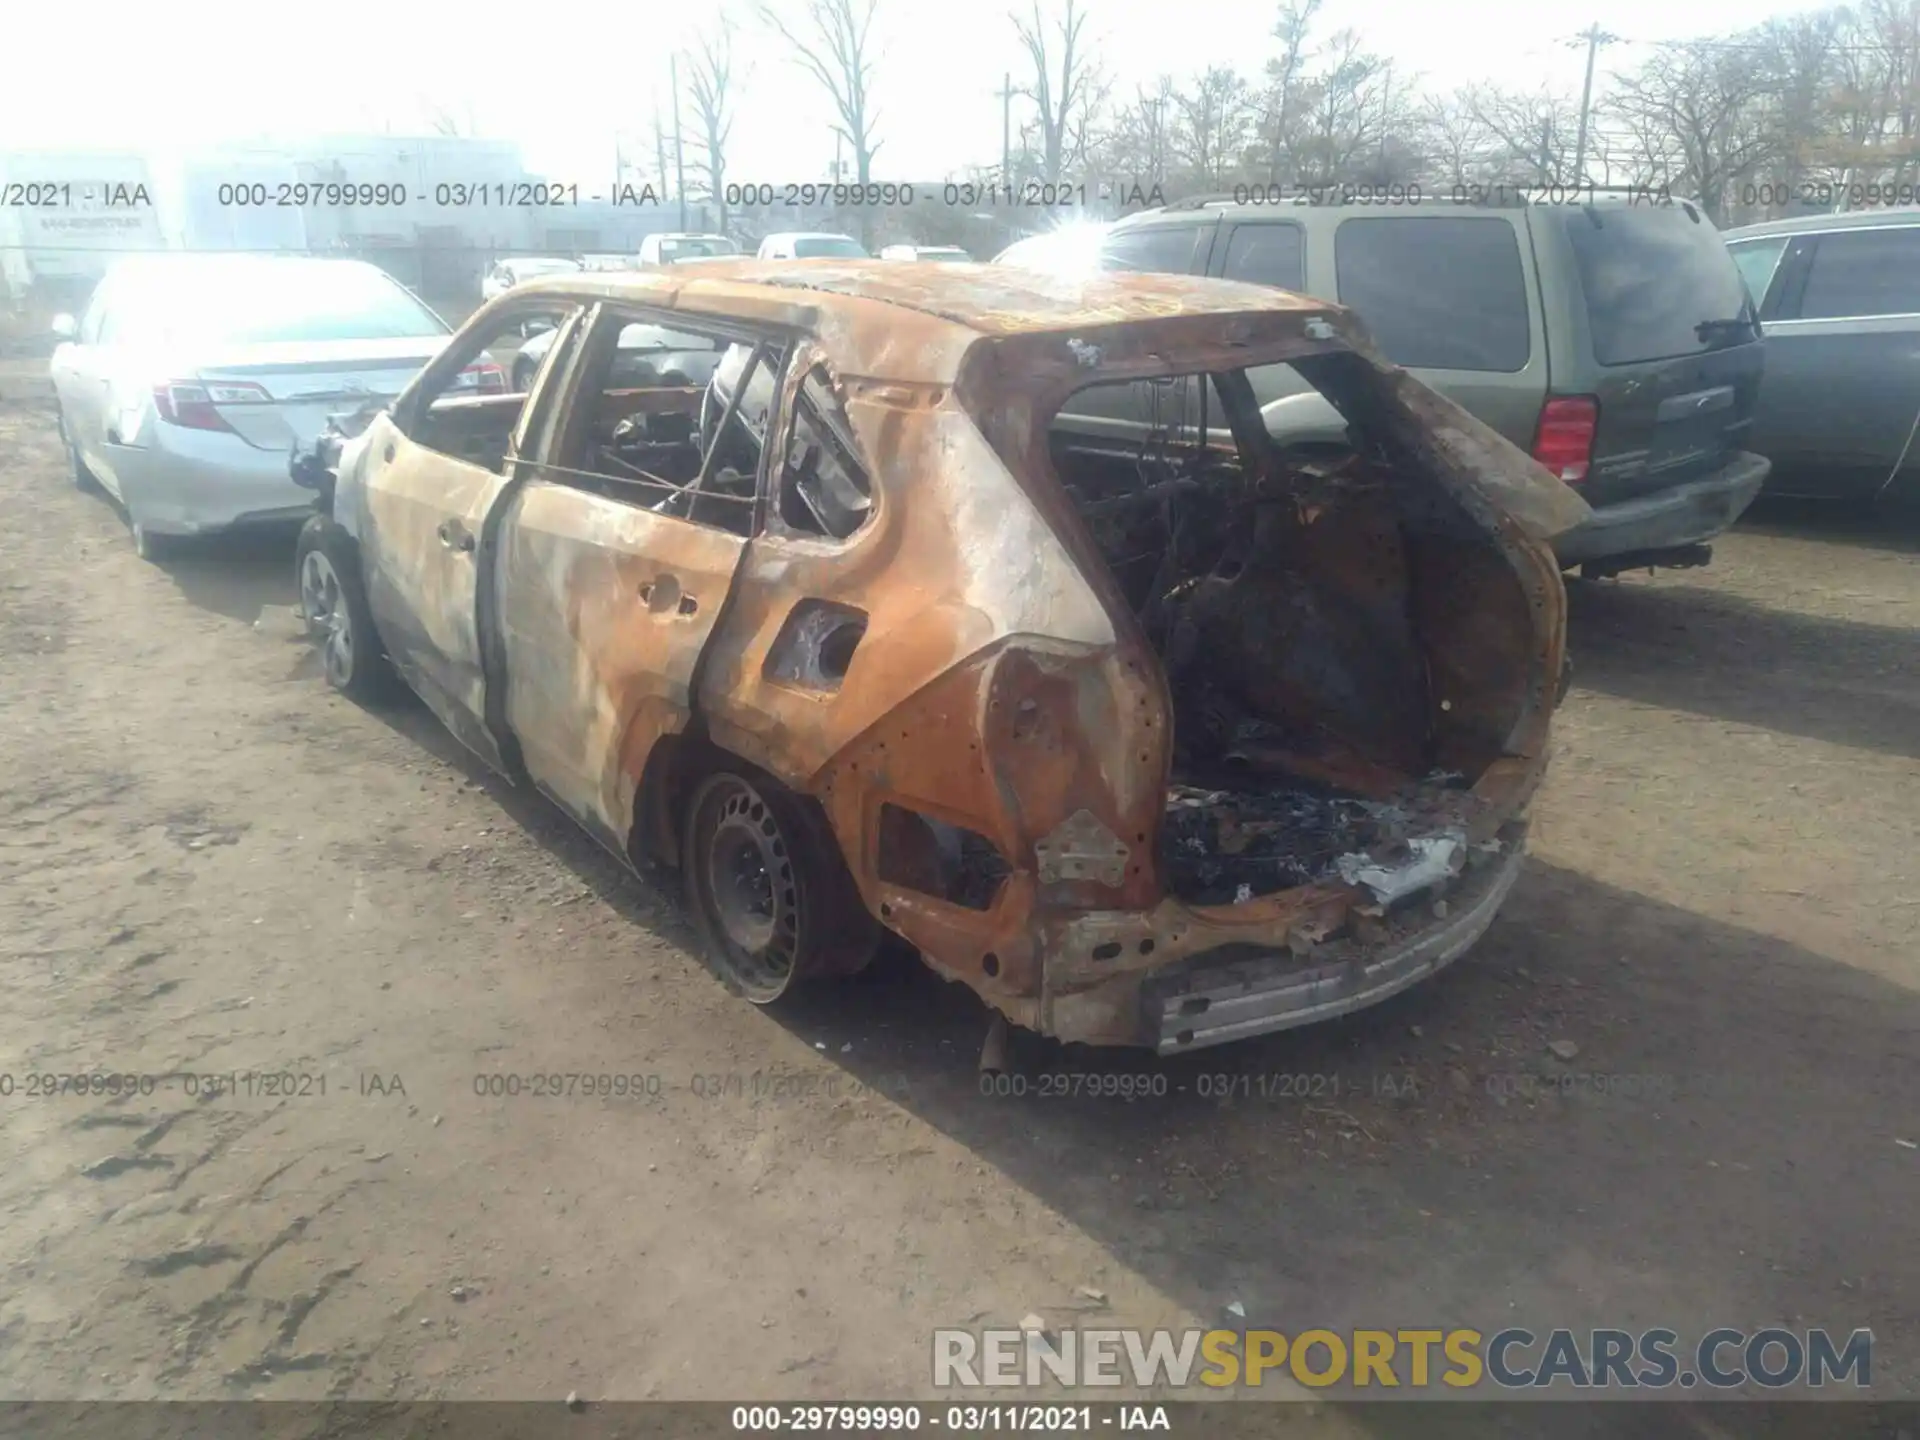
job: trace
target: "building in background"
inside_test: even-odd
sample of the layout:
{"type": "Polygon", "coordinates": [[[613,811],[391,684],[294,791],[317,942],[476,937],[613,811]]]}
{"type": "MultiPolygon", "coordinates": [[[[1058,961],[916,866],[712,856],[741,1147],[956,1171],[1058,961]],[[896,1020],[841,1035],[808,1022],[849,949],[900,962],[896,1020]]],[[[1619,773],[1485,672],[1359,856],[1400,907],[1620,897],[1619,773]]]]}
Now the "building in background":
{"type": "Polygon", "coordinates": [[[18,305],[31,290],[58,301],[85,294],[116,256],[165,247],[153,176],[147,158],[135,152],[0,152],[0,241],[0,289],[8,301],[18,305]]]}

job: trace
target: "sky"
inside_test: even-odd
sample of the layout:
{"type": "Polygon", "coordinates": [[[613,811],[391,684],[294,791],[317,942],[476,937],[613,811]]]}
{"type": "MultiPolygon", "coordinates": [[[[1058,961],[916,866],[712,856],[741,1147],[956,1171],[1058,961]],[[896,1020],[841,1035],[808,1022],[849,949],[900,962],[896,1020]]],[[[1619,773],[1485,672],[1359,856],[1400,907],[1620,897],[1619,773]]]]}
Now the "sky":
{"type": "MultiPolygon", "coordinates": [[[[729,152],[730,179],[773,182],[823,179],[834,157],[830,102],[748,3],[652,0],[616,7],[561,1],[411,5],[350,0],[298,6],[267,0],[241,7],[185,7],[99,0],[89,5],[18,5],[0,25],[7,72],[0,86],[0,149],[173,149],[359,132],[429,133],[433,114],[453,115],[476,135],[519,142],[530,172],[600,184],[610,177],[618,132],[634,150],[650,150],[655,104],[668,111],[667,54],[724,14],[735,24],[737,110],[729,152]]],[[[1482,80],[1525,90],[1546,85],[1577,95],[1585,54],[1566,42],[1596,19],[1624,42],[1602,50],[1598,93],[1609,67],[1644,59],[1651,43],[1734,31],[1807,6],[1738,0],[1614,0],[1603,9],[1573,0],[1496,0],[1464,5],[1398,0],[1326,0],[1317,36],[1350,26],[1393,61],[1393,81],[1443,89],[1482,80]]],[[[1006,6],[969,0],[877,0],[879,180],[936,180],[999,159],[1002,78],[1024,60],[1006,6]]],[[[1225,62],[1254,77],[1275,48],[1270,33],[1278,0],[1085,0],[1088,37],[1121,95],[1165,72],[1181,79],[1225,62]]],[[[776,10],[797,19],[805,0],[773,0],[776,10]]]]}

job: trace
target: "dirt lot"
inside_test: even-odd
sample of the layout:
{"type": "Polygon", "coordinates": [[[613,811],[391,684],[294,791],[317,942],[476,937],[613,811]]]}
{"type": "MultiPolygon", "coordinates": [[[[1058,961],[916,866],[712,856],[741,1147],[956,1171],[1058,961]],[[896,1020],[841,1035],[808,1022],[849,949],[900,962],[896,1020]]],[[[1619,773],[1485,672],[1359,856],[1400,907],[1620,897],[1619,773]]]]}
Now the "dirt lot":
{"type": "Polygon", "coordinates": [[[1481,948],[1446,977],[1354,1020],[1170,1062],[1024,1043],[1025,1072],[1122,1070],[1167,1077],[1163,1099],[987,1098],[974,1071],[985,1015],[972,998],[903,962],[776,1017],[729,998],[688,953],[673,899],[627,878],[547,806],[486,778],[417,706],[370,714],[330,694],[301,646],[252,628],[261,605],[292,602],[285,543],[207,547],[160,570],[137,560],[114,510],[67,484],[38,361],[0,370],[0,878],[0,1069],[10,1072],[324,1076],[325,1094],[236,1093],[0,1099],[0,1394],[21,1397],[894,1397],[929,1393],[929,1332],[941,1325],[1072,1318],[1092,1287],[1115,1325],[1213,1323],[1237,1299],[1252,1325],[1672,1326],[1873,1326],[1876,1393],[1920,1393],[1920,1153],[1895,1141],[1920,1141],[1920,572],[1914,539],[1793,522],[1743,530],[1708,571],[1576,588],[1575,674],[1528,872],[1481,948]],[[637,1076],[625,1098],[480,1096],[476,1075],[637,1076]],[[755,1070],[802,1082],[755,1097],[755,1070]]]}

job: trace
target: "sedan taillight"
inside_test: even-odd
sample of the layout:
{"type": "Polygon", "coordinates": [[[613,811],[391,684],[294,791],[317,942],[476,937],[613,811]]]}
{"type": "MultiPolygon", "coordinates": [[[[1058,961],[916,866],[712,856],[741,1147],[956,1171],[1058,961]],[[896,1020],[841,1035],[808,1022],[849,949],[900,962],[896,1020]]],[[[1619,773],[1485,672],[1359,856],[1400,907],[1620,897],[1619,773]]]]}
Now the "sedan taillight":
{"type": "Polygon", "coordinates": [[[505,375],[501,366],[491,362],[475,362],[464,369],[455,377],[454,388],[464,390],[473,390],[479,393],[504,393],[507,389],[505,375]]]}
{"type": "Polygon", "coordinates": [[[212,431],[233,431],[216,407],[224,405],[272,403],[272,396],[258,384],[241,381],[174,380],[157,385],[153,392],[157,412],[163,421],[185,428],[212,431]]]}

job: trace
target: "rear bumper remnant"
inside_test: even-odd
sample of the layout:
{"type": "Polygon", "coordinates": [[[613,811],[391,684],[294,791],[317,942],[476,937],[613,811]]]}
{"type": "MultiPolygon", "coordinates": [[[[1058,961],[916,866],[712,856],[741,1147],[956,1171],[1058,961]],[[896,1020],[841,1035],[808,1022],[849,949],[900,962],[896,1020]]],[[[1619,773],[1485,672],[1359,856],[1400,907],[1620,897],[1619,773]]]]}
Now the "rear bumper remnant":
{"type": "Polygon", "coordinates": [[[1489,927],[1524,865],[1525,848],[1519,845],[1465,880],[1450,896],[1450,916],[1398,944],[1331,961],[1299,966],[1287,950],[1209,965],[1204,957],[1187,973],[1151,979],[1141,990],[1142,1022],[1149,1042],[1162,1054],[1181,1052],[1328,1020],[1374,1005],[1434,974],[1466,952],[1489,927]]]}
{"type": "Polygon", "coordinates": [[[1768,459],[1743,451],[1725,467],[1701,479],[1658,492],[1594,509],[1590,519],[1553,539],[1553,551],[1564,566],[1615,555],[1673,549],[1712,539],[1732,525],[1754,500],[1771,469],[1768,459]]]}

